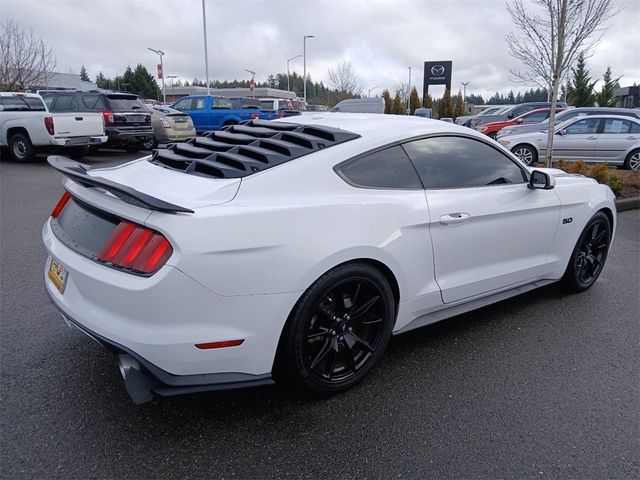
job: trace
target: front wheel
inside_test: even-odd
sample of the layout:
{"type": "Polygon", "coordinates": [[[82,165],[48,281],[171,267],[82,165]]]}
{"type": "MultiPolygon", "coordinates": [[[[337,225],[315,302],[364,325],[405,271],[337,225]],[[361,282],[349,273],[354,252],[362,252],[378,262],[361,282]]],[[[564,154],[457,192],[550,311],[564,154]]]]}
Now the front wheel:
{"type": "Polygon", "coordinates": [[[624,163],[624,168],[629,170],[638,171],[640,168],[640,150],[637,149],[629,153],[624,163]]]}
{"type": "Polygon", "coordinates": [[[291,315],[280,343],[274,374],[277,379],[287,379],[309,391],[321,394],[332,394],[348,389],[359,381],[380,361],[390,339],[395,313],[394,297],[389,283],[383,274],[371,265],[360,263],[353,263],[336,267],[318,279],[302,296],[291,315]]]}
{"type": "Polygon", "coordinates": [[[568,289],[575,292],[580,292],[588,289],[594,284],[602,271],[607,257],[611,239],[611,226],[608,217],[602,212],[598,212],[592,217],[583,230],[575,246],[562,280],[568,289]]]}
{"type": "Polygon", "coordinates": [[[518,145],[513,148],[512,151],[525,165],[530,166],[535,164],[537,160],[538,156],[537,151],[531,145],[521,144],[523,145],[518,145]]]}

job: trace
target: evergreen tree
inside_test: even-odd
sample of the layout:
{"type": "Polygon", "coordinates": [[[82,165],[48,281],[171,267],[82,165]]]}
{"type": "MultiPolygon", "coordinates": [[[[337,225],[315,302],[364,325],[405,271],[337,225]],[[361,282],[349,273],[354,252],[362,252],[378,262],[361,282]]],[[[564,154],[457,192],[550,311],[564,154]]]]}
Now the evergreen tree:
{"type": "Polygon", "coordinates": [[[405,112],[404,103],[402,100],[400,91],[398,90],[393,100],[392,105],[391,113],[394,114],[399,115],[403,115],[405,112]]]}
{"type": "Polygon", "coordinates": [[[600,107],[614,107],[616,102],[615,95],[615,90],[619,84],[617,83],[621,77],[614,79],[612,77],[611,67],[609,65],[606,71],[603,76],[603,81],[604,83],[600,92],[597,94],[596,99],[597,102],[600,107]]]}
{"type": "Polygon", "coordinates": [[[568,102],[576,107],[592,107],[596,100],[596,96],[594,92],[595,81],[591,82],[589,71],[586,69],[586,65],[583,53],[578,56],[577,67],[572,69],[573,79],[568,88],[568,102]]]}
{"type": "Polygon", "coordinates": [[[508,95],[506,99],[506,102],[509,104],[514,104],[515,102],[515,96],[512,90],[511,90],[508,95]]]}
{"type": "Polygon", "coordinates": [[[385,114],[390,114],[392,113],[392,109],[393,101],[388,90],[389,89],[384,89],[382,93],[382,97],[384,101],[385,106],[384,111],[385,114]]]}
{"type": "Polygon", "coordinates": [[[455,118],[466,115],[465,114],[465,105],[463,99],[462,93],[463,92],[459,91],[456,97],[454,110],[453,111],[453,117],[455,118]]]}
{"type": "Polygon", "coordinates": [[[91,81],[86,69],[84,65],[82,65],[80,71],[80,80],[89,82],[91,81]]]}
{"type": "Polygon", "coordinates": [[[102,71],[100,71],[96,77],[95,82],[98,88],[108,90],[113,89],[113,85],[111,80],[107,78],[103,75],[102,71]]]}
{"type": "Polygon", "coordinates": [[[430,94],[427,93],[425,97],[423,99],[422,106],[425,108],[432,109],[432,112],[434,107],[433,104],[433,100],[430,94]]]}
{"type": "Polygon", "coordinates": [[[411,91],[410,98],[410,114],[413,115],[416,109],[416,108],[420,107],[420,100],[418,92],[415,86],[414,86],[411,91]]]}
{"type": "Polygon", "coordinates": [[[439,118],[449,118],[453,117],[453,105],[450,90],[446,89],[444,93],[443,97],[439,105],[438,114],[439,118]]]}

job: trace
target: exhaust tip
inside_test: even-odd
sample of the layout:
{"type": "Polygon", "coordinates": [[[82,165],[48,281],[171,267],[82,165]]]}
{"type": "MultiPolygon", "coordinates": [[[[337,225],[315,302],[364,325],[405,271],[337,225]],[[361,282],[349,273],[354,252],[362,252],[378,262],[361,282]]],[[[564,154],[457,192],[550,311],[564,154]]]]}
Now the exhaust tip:
{"type": "Polygon", "coordinates": [[[139,371],[141,370],[141,366],[139,362],[129,354],[119,354],[118,357],[119,369],[122,376],[125,381],[130,374],[131,369],[139,371]]]}

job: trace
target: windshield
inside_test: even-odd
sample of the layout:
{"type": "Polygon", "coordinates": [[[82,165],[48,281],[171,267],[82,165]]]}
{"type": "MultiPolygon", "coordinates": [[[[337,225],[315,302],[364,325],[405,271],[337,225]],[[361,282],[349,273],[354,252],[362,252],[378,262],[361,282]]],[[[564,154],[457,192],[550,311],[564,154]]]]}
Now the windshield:
{"type": "Polygon", "coordinates": [[[273,100],[262,100],[261,103],[262,108],[267,109],[274,109],[274,105],[275,101],[273,100]]]}
{"type": "Polygon", "coordinates": [[[230,99],[226,98],[213,98],[212,101],[212,109],[232,109],[233,105],[230,99]]]}

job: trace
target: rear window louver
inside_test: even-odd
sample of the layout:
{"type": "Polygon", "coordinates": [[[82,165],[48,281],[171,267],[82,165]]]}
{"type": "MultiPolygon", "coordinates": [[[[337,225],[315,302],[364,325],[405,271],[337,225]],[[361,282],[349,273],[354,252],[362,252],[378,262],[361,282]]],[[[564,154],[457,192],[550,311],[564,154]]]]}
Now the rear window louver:
{"type": "Polygon", "coordinates": [[[155,150],[149,162],[165,168],[199,176],[218,178],[235,178],[244,177],[317,151],[326,148],[358,138],[360,135],[337,128],[315,125],[304,125],[255,119],[236,125],[224,127],[218,131],[205,132],[202,136],[193,138],[184,143],[171,144],[168,148],[155,150]]]}

